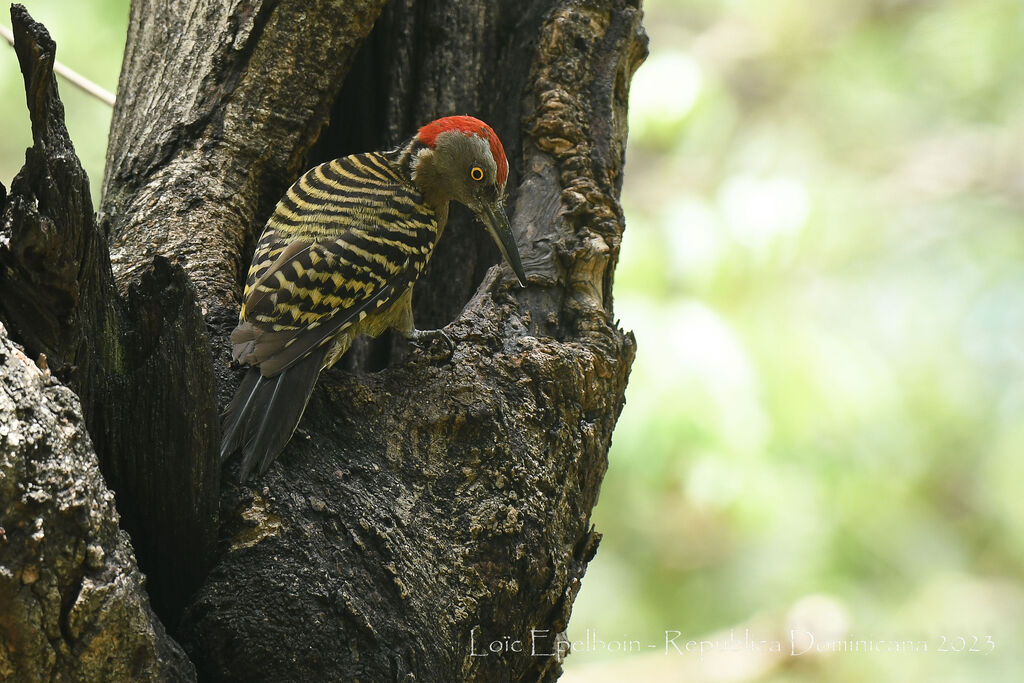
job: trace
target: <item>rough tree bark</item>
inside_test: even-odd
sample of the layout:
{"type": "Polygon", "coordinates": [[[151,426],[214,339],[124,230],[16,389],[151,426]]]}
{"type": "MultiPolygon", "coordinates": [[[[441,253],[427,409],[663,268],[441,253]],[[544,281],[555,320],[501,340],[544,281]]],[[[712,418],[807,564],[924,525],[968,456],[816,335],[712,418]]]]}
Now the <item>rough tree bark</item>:
{"type": "Polygon", "coordinates": [[[119,528],[113,495],[103,482],[76,396],[26,357],[10,340],[0,324],[0,491],[0,546],[0,679],[16,681],[67,680],[186,680],[195,676],[194,668],[152,612],[126,535],[119,528]]]}
{"type": "MultiPolygon", "coordinates": [[[[599,538],[590,524],[635,345],[612,321],[612,282],[623,226],[620,204],[629,81],[647,51],[638,0],[499,1],[367,0],[352,2],[177,0],[133,5],[108,154],[100,223],[110,242],[111,269],[88,206],[78,206],[73,229],[46,232],[77,207],[38,201],[38,221],[26,209],[33,189],[15,184],[3,210],[12,238],[0,251],[9,275],[0,286],[48,312],[42,327],[18,307],[0,307],[0,317],[31,356],[44,351],[60,364],[58,375],[78,392],[106,476],[149,581],[154,605],[206,680],[250,680],[550,680],[558,677],[570,608],[599,538]],[[323,375],[296,437],[267,475],[251,487],[234,484],[230,465],[220,488],[218,528],[214,405],[224,405],[236,381],[226,347],[252,245],[276,199],[305,167],[321,159],[394,145],[428,119],[454,113],[475,113],[495,127],[511,160],[510,211],[529,280],[526,290],[514,286],[488,239],[463,212],[455,212],[413,306],[420,327],[444,326],[456,347],[450,359],[413,352],[388,339],[359,344],[348,363],[323,375]],[[486,652],[487,642],[520,638],[544,656],[486,652]],[[21,245],[62,244],[76,238],[55,261],[21,245]],[[67,266],[57,279],[53,262],[67,266]]],[[[46,130],[53,113],[32,106],[34,87],[26,78],[33,121],[46,130]]],[[[49,149],[42,134],[33,149],[49,149]]]]}
{"type": "MultiPolygon", "coordinates": [[[[45,30],[16,5],[11,12],[32,122],[33,144],[8,196],[0,184],[0,678],[7,680],[186,680],[195,676],[194,668],[151,610],[142,579],[98,464],[77,396],[59,383],[49,368],[77,390],[89,418],[89,432],[112,444],[131,447],[132,440],[105,426],[144,416],[118,394],[149,369],[166,364],[169,355],[158,350],[146,357],[148,342],[157,339],[173,354],[181,340],[202,337],[202,329],[177,324],[181,307],[173,301],[165,319],[160,311],[157,282],[186,284],[182,273],[172,278],[165,263],[161,275],[136,288],[133,306],[116,295],[105,243],[93,220],[88,182],[68,137],[52,71],[55,47],[45,30]],[[147,334],[146,319],[171,323],[169,335],[147,334]],[[39,361],[37,366],[8,338],[8,326],[39,361]]],[[[171,453],[188,441],[191,427],[179,421],[188,410],[173,412],[158,398],[147,405],[167,428],[182,427],[177,443],[165,445],[171,453]]],[[[201,479],[187,483],[170,476],[166,482],[187,506],[205,491],[201,479]]],[[[185,366],[186,380],[202,377],[203,358],[185,366]]],[[[182,571],[184,581],[195,580],[182,571]]]]}

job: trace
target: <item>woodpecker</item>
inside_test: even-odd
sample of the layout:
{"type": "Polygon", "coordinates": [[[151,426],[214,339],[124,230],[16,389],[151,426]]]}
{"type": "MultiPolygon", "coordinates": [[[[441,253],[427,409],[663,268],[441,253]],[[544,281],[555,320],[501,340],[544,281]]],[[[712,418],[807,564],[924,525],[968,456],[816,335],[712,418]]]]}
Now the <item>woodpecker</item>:
{"type": "Polygon", "coordinates": [[[414,136],[394,150],[351,155],[316,166],[301,176],[279,201],[260,238],[250,266],[237,325],[231,335],[233,360],[249,367],[223,417],[221,460],[242,448],[241,482],[265,471],[294,434],[320,372],[336,363],[360,333],[375,337],[390,328],[418,343],[438,333],[414,328],[411,305],[413,287],[429,261],[447,220],[450,200],[469,206],[494,240],[523,287],[526,280],[517,247],[503,204],[508,165],[500,140],[488,125],[471,116],[450,116],[423,125],[414,136]]]}

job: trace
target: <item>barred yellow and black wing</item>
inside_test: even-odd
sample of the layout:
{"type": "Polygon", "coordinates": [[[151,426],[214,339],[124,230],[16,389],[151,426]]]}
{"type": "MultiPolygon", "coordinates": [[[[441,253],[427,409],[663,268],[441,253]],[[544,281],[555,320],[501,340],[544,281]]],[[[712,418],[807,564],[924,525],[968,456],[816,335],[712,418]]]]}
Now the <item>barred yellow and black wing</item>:
{"type": "Polygon", "coordinates": [[[237,360],[259,366],[263,374],[270,377],[374,312],[387,307],[413,283],[425,266],[437,237],[437,217],[413,185],[404,180],[382,154],[362,154],[335,160],[311,169],[291,187],[274,212],[257,247],[243,299],[241,321],[253,327],[241,326],[233,338],[237,360]]]}
{"type": "Polygon", "coordinates": [[[294,184],[278,204],[258,244],[248,276],[239,323],[232,335],[234,359],[253,366],[226,412],[221,457],[225,457],[241,445],[243,449],[242,479],[256,467],[262,472],[292,436],[333,341],[354,331],[367,316],[381,315],[410,288],[427,263],[439,232],[438,217],[417,190],[383,154],[361,154],[334,160],[311,169],[294,184]]]}

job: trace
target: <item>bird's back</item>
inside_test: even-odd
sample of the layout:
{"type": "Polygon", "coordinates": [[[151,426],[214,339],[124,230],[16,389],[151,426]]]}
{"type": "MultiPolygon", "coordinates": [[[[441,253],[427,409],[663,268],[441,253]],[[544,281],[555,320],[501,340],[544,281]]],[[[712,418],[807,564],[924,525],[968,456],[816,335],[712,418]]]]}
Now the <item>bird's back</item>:
{"type": "Polygon", "coordinates": [[[412,287],[427,264],[446,221],[448,203],[455,200],[471,208],[490,233],[522,285],[526,279],[503,202],[509,167],[497,135],[485,123],[469,116],[451,116],[429,123],[394,151],[353,155],[322,164],[303,174],[278,203],[261,236],[247,278],[238,325],[231,335],[234,359],[250,367],[223,417],[222,458],[240,448],[243,453],[240,477],[243,481],[254,471],[263,472],[290,439],[321,371],[339,358],[358,333],[375,336],[390,328],[411,339],[424,339],[412,322],[412,287]]]}
{"type": "Polygon", "coordinates": [[[413,284],[426,265],[441,228],[438,212],[425,201],[422,195],[386,153],[366,153],[336,159],[309,170],[295,182],[279,202],[260,239],[248,275],[238,327],[232,337],[236,361],[260,366],[264,375],[273,375],[308,352],[376,313],[382,312],[413,284]]]}
{"type": "Polygon", "coordinates": [[[239,322],[231,337],[234,359],[252,366],[226,412],[221,457],[243,446],[242,480],[255,468],[262,471],[287,442],[298,423],[320,371],[339,357],[358,333],[391,325],[396,303],[404,299],[426,264],[443,225],[436,212],[387,153],[367,153],[336,159],[309,170],[296,181],[278,203],[258,243],[248,275],[239,322]]]}

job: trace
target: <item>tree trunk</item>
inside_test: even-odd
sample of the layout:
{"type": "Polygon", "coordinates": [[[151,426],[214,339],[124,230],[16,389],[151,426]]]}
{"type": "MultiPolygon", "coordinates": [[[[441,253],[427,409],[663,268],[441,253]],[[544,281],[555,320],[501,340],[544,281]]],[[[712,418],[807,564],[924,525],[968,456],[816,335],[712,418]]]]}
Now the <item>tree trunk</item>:
{"type": "MultiPolygon", "coordinates": [[[[137,288],[137,305],[130,307],[115,293],[106,245],[94,223],[88,183],[69,140],[52,72],[55,46],[43,27],[32,21],[23,7],[14,6],[11,14],[32,120],[33,144],[8,196],[0,184],[0,677],[4,680],[184,680],[195,677],[195,669],[153,613],[110,492],[103,479],[89,433],[111,444],[132,445],[103,426],[116,424],[119,409],[131,413],[133,380],[170,357],[158,351],[148,361],[124,343],[129,335],[144,340],[152,338],[137,321],[160,316],[152,288],[137,288]],[[8,338],[8,327],[37,360],[38,367],[8,338]],[[89,434],[79,399],[50,373],[54,372],[77,390],[88,416],[89,434]]],[[[163,467],[183,506],[217,490],[203,487],[201,481],[183,482],[163,467]]],[[[174,453],[187,445],[193,431],[188,426],[170,442],[139,442],[147,448],[174,453]]],[[[178,326],[186,335],[163,335],[168,349],[198,331],[178,326]]],[[[204,377],[202,357],[187,370],[186,381],[204,377]]],[[[181,411],[153,412],[170,426],[181,411]]],[[[119,502],[145,492],[126,490],[118,492],[119,502]]],[[[167,312],[169,321],[183,308],[173,302],[167,312]]],[[[146,405],[161,409],[163,394],[146,405]]],[[[153,432],[163,437],[170,433],[154,425],[153,432]]],[[[174,588],[193,577],[186,572],[174,588]]],[[[186,519],[183,531],[193,531],[186,519]]]]}
{"type": "MultiPolygon", "coordinates": [[[[75,242],[59,262],[81,264],[56,278],[24,243],[34,231],[15,229],[0,258],[16,266],[0,288],[49,311],[42,329],[24,307],[0,307],[0,316],[30,353],[47,352],[82,399],[89,429],[149,582],[153,603],[205,679],[548,680],[559,676],[570,609],[599,538],[589,524],[636,344],[612,323],[612,280],[624,224],[618,201],[623,167],[629,80],[647,50],[637,1],[597,0],[542,2],[371,0],[348,2],[177,0],[133,5],[108,154],[100,222],[109,239],[112,272],[88,207],[78,207],[75,242]],[[223,407],[237,382],[227,345],[253,243],[276,200],[304,168],[325,158],[393,146],[428,119],[468,112],[492,123],[510,156],[510,211],[530,285],[520,290],[496,265],[497,251],[467,213],[456,210],[413,302],[419,328],[443,326],[456,345],[450,359],[414,352],[389,339],[358,343],[344,365],[323,374],[295,438],[266,476],[251,486],[236,485],[231,464],[217,483],[215,404],[223,407]],[[521,642],[525,653],[488,646],[521,642]]],[[[33,121],[45,129],[54,112],[33,108],[33,86],[27,81],[33,121]]],[[[3,215],[24,195],[16,181],[3,215]]]]}

